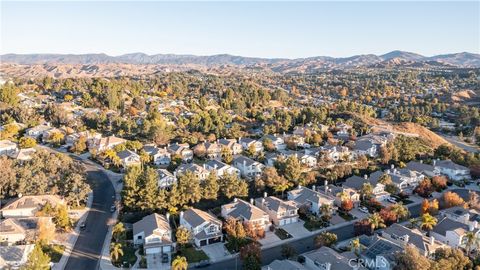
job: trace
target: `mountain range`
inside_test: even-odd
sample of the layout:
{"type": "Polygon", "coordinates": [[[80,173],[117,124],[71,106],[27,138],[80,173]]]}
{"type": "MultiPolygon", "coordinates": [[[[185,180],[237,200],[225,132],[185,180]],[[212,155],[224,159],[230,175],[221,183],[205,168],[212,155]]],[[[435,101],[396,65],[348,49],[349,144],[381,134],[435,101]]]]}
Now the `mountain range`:
{"type": "Polygon", "coordinates": [[[260,58],[236,56],[227,54],[222,54],[207,56],[164,54],[149,55],[142,53],[134,53],[117,56],[111,56],[103,54],[5,54],[0,56],[0,62],[5,63],[12,63],[28,65],[35,64],[79,64],[90,65],[120,63],[125,64],[146,64],[169,65],[200,65],[209,67],[222,65],[243,66],[266,65],[276,66],[287,65],[296,65],[312,63],[318,63],[323,64],[328,67],[349,67],[372,66],[383,62],[392,64],[396,61],[398,64],[416,62],[443,65],[448,65],[458,67],[480,67],[480,54],[469,53],[465,52],[459,53],[439,55],[428,57],[419,54],[397,50],[381,55],[368,54],[364,55],[359,55],[343,58],[337,58],[325,56],[292,59],[280,58],[260,58]]]}
{"type": "Polygon", "coordinates": [[[282,58],[264,58],[246,57],[223,54],[207,56],[163,54],[149,55],[142,53],[134,53],[117,56],[111,56],[104,54],[9,54],[0,55],[0,73],[4,77],[33,77],[50,76],[59,78],[64,77],[105,77],[134,75],[136,76],[153,74],[166,71],[182,71],[194,69],[216,73],[228,73],[234,70],[257,71],[262,71],[280,73],[311,73],[336,69],[367,68],[418,68],[422,69],[431,68],[449,69],[454,68],[480,68],[480,54],[468,53],[467,52],[439,55],[428,57],[414,53],[402,51],[394,51],[381,55],[367,54],[341,58],[322,56],[292,59],[282,58]]]}

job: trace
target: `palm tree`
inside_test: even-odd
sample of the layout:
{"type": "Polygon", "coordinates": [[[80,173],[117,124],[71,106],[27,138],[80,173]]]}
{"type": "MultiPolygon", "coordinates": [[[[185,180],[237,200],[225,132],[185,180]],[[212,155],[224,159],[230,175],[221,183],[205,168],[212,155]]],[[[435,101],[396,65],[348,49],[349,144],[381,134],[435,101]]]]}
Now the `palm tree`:
{"type": "Polygon", "coordinates": [[[124,255],[123,249],[122,248],[122,244],[118,243],[112,243],[110,248],[110,252],[111,256],[114,261],[118,261],[119,257],[124,255]]]}
{"type": "Polygon", "coordinates": [[[397,203],[391,206],[391,211],[395,213],[397,217],[397,223],[398,221],[398,220],[405,219],[409,217],[410,213],[407,207],[402,204],[404,203],[397,203]]]}
{"type": "Polygon", "coordinates": [[[465,236],[464,235],[466,242],[465,240],[465,245],[467,253],[468,254],[469,254],[472,248],[478,248],[480,243],[474,232],[470,231],[471,232],[467,232],[465,236]]]}
{"type": "Polygon", "coordinates": [[[433,228],[437,223],[437,218],[434,218],[436,217],[430,215],[429,213],[426,213],[422,215],[421,220],[421,227],[425,230],[429,231],[433,229],[433,228]]]}
{"type": "Polygon", "coordinates": [[[185,257],[177,256],[172,262],[172,270],[187,270],[188,266],[188,263],[186,258],[185,257]]]}
{"type": "Polygon", "coordinates": [[[409,218],[410,225],[411,223],[412,228],[417,227],[419,223],[420,222],[418,218],[411,218],[410,220],[409,218]]]}
{"type": "Polygon", "coordinates": [[[339,200],[342,202],[347,200],[350,199],[348,193],[346,191],[342,191],[336,194],[336,196],[341,199],[339,200]]]}
{"type": "Polygon", "coordinates": [[[125,231],[126,231],[123,223],[121,221],[114,226],[112,230],[112,234],[116,241],[120,240],[124,240],[125,238],[125,231]]]}
{"type": "Polygon", "coordinates": [[[358,256],[361,250],[361,246],[359,238],[358,237],[350,241],[350,250],[352,251],[358,256]]]}
{"type": "Polygon", "coordinates": [[[383,228],[386,227],[386,226],[383,219],[380,215],[379,213],[374,213],[368,217],[368,220],[371,226],[372,230],[372,231],[379,228],[383,228]]]}

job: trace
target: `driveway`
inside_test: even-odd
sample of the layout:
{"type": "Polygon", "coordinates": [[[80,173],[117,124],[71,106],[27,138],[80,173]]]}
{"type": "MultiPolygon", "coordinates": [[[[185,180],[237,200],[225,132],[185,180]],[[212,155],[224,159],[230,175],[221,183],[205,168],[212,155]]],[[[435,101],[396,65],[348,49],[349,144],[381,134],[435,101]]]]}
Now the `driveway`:
{"type": "Polygon", "coordinates": [[[160,253],[156,253],[158,254],[150,254],[146,255],[147,265],[147,269],[163,270],[167,270],[171,268],[170,263],[163,263],[161,262],[161,258],[162,258],[160,253]]]}
{"type": "Polygon", "coordinates": [[[208,245],[202,247],[201,250],[203,250],[210,259],[212,263],[230,254],[226,248],[225,249],[224,243],[220,242],[221,243],[217,243],[208,245]]]}
{"type": "Polygon", "coordinates": [[[311,234],[304,226],[304,222],[305,223],[303,220],[299,220],[298,222],[285,225],[280,228],[284,229],[286,231],[295,238],[300,238],[305,237],[311,234]]]}
{"type": "Polygon", "coordinates": [[[351,210],[350,213],[351,214],[355,217],[359,219],[363,219],[368,217],[370,215],[367,213],[365,213],[358,210],[358,208],[355,208],[351,210]]]}
{"type": "Polygon", "coordinates": [[[267,231],[265,234],[265,238],[259,240],[258,242],[260,242],[262,246],[269,246],[274,244],[277,243],[281,242],[281,239],[273,232],[267,231]]]}

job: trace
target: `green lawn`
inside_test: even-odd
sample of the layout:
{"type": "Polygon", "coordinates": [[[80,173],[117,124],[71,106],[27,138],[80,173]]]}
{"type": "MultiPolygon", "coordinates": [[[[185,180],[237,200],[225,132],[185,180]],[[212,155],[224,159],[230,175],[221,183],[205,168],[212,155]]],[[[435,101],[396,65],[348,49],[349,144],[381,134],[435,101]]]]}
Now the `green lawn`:
{"type": "Polygon", "coordinates": [[[320,229],[329,226],[325,222],[312,220],[307,220],[306,222],[305,220],[304,226],[307,230],[312,231],[318,230],[320,229]]]}
{"type": "Polygon", "coordinates": [[[179,249],[178,254],[179,255],[186,257],[188,263],[192,263],[199,262],[203,260],[207,260],[210,258],[201,250],[197,250],[193,247],[185,247],[179,249]]]}
{"type": "Polygon", "coordinates": [[[131,266],[133,266],[137,260],[137,258],[135,255],[135,250],[132,245],[124,243],[122,243],[122,249],[124,253],[124,255],[120,257],[118,261],[114,262],[114,265],[118,267],[121,267],[124,261],[125,263],[131,266]]]}
{"type": "Polygon", "coordinates": [[[350,221],[354,219],[354,218],[351,214],[339,211],[338,214],[341,217],[346,221],[350,221]]]}
{"type": "Polygon", "coordinates": [[[61,245],[52,244],[48,245],[44,245],[42,248],[43,252],[44,252],[50,256],[52,262],[55,262],[53,263],[59,262],[62,256],[65,249],[65,246],[61,245]]]}
{"type": "Polygon", "coordinates": [[[292,238],[292,237],[288,232],[281,228],[277,228],[274,233],[282,240],[290,238],[292,238]]]}

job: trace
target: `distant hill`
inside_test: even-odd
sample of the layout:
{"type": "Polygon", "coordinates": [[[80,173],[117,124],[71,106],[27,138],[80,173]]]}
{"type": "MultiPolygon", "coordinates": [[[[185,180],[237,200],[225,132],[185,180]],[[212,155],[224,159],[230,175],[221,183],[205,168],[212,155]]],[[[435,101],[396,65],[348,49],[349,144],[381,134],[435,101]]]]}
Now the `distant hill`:
{"type": "Polygon", "coordinates": [[[96,76],[146,75],[165,70],[186,70],[190,69],[207,70],[214,72],[223,72],[227,70],[238,69],[284,73],[308,73],[336,69],[363,68],[396,68],[400,67],[409,68],[480,68],[480,55],[466,52],[428,57],[413,53],[396,50],[382,55],[369,54],[340,58],[323,56],[293,59],[244,57],[225,54],[206,56],[163,54],[148,55],[143,53],[134,53],[117,56],[111,56],[104,54],[8,54],[0,55],[0,72],[8,76],[52,76],[57,77],[96,76]]]}

